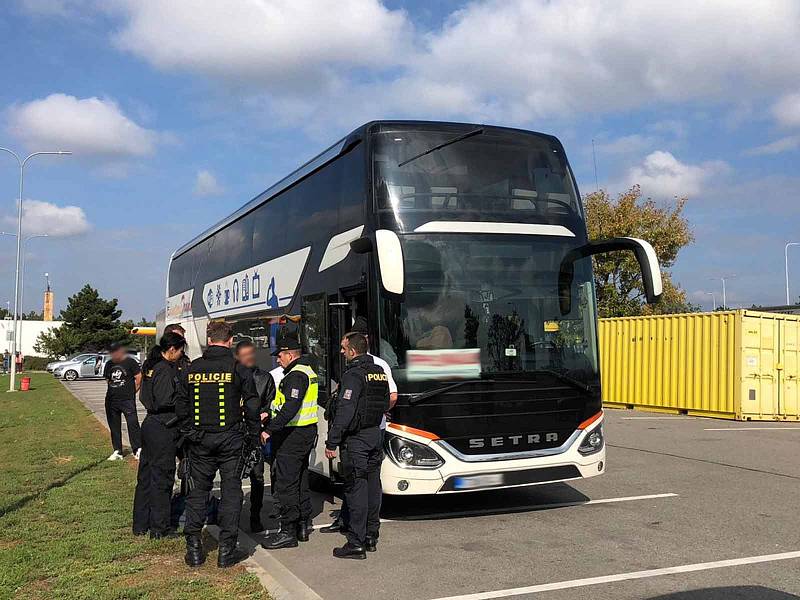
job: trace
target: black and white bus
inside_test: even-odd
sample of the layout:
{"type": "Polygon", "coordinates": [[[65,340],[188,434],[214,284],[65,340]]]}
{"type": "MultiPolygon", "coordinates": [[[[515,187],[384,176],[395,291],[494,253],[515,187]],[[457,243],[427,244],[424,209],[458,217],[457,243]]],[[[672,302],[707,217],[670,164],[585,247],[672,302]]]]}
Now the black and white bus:
{"type": "MultiPolygon", "coordinates": [[[[553,136],[502,127],[434,122],[378,121],[360,127],[173,254],[169,267],[165,321],[185,325],[192,357],[202,352],[208,320],[223,319],[234,324],[237,338],[255,341],[264,367],[273,366],[269,352],[280,326],[297,327],[306,351],[316,360],[322,403],[336,389],[343,367],[338,344],[357,316],[365,316],[372,327],[370,349],[390,364],[400,393],[387,430],[382,479],[387,494],[431,494],[527,485],[595,476],[605,469],[592,254],[621,250],[633,250],[640,265],[648,301],[656,301],[662,290],[656,254],[648,243],[631,237],[589,242],[577,188],[561,143],[553,136]]],[[[323,456],[326,422],[321,417],[318,447],[310,459],[313,472],[336,478],[336,467],[323,456]]]]}

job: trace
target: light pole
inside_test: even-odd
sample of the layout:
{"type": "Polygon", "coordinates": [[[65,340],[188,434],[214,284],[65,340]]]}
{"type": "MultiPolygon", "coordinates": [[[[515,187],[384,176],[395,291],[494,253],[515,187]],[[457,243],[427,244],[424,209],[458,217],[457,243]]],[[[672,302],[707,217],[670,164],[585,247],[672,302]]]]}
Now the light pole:
{"type": "Polygon", "coordinates": [[[716,297],[715,292],[711,291],[713,292],[705,292],[706,295],[711,295],[712,297],[713,309],[715,312],[717,307],[716,302],[716,297]]]}
{"type": "Polygon", "coordinates": [[[725,276],[712,278],[710,279],[715,281],[718,280],[722,282],[722,308],[727,310],[726,289],[726,280],[736,278],[736,275],[727,275],[725,276]]]}
{"type": "Polygon", "coordinates": [[[54,151],[42,151],[31,153],[23,159],[13,151],[4,147],[0,147],[0,150],[12,155],[17,161],[19,168],[18,224],[17,225],[17,244],[16,261],[15,284],[14,307],[14,339],[12,349],[12,354],[11,371],[9,385],[9,391],[15,391],[16,363],[18,320],[20,276],[22,241],[23,204],[24,184],[24,170],[29,160],[36,156],[43,155],[68,155],[72,152],[62,150],[54,151]]]}
{"type": "Polygon", "coordinates": [[[788,253],[789,246],[800,246],[800,242],[790,242],[785,245],[785,274],[786,296],[786,305],[789,306],[791,302],[790,300],[789,283],[788,253]]]}

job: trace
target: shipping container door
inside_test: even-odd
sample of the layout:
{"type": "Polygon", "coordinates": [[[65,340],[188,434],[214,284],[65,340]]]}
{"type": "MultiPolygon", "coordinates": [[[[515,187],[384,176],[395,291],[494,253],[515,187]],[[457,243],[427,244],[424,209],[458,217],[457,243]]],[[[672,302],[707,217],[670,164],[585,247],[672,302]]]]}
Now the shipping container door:
{"type": "Polygon", "coordinates": [[[800,373],[800,320],[790,319],[780,321],[780,349],[778,379],[779,377],[779,417],[791,420],[800,420],[800,392],[798,380],[800,373]]]}
{"type": "Polygon", "coordinates": [[[744,419],[774,418],[778,411],[777,375],[778,353],[778,319],[745,314],[742,320],[742,380],[741,397],[742,415],[744,419]]]}

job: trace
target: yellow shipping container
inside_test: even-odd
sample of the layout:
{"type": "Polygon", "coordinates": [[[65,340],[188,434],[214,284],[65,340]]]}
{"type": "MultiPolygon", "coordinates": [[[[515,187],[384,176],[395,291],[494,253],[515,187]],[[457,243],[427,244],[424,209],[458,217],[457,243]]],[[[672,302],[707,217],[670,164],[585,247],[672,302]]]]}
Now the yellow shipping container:
{"type": "Polygon", "coordinates": [[[745,420],[800,420],[800,316],[747,310],[721,312],[600,319],[599,332],[603,402],[609,406],[745,420]]]}

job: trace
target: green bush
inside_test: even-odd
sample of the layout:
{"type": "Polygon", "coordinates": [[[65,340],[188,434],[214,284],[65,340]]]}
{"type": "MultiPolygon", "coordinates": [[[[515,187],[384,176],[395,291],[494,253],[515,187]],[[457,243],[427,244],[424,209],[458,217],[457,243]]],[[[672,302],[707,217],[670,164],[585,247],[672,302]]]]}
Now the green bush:
{"type": "Polygon", "coordinates": [[[44,371],[46,367],[47,363],[51,361],[51,359],[45,357],[29,356],[25,356],[23,362],[23,370],[35,370],[44,371]]]}

